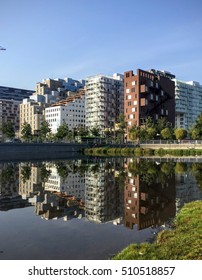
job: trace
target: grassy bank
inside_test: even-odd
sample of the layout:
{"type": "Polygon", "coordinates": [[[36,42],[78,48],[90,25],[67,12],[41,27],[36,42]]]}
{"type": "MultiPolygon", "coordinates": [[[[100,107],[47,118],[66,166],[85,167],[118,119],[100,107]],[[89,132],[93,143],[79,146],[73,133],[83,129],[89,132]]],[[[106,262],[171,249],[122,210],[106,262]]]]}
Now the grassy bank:
{"type": "Polygon", "coordinates": [[[165,230],[159,233],[155,242],[152,244],[145,243],[141,244],[134,244],[130,245],[125,249],[119,253],[113,258],[116,260],[202,260],[202,201],[196,201],[184,205],[184,206],[178,214],[174,222],[174,228],[171,230],[165,230]]]}
{"type": "Polygon", "coordinates": [[[118,148],[106,147],[100,147],[98,148],[88,148],[84,149],[84,154],[86,155],[99,156],[164,156],[168,155],[175,156],[201,156],[202,154],[202,150],[198,149],[163,149],[161,148],[157,149],[145,148],[145,149],[138,147],[133,148],[131,147],[118,148]]]}

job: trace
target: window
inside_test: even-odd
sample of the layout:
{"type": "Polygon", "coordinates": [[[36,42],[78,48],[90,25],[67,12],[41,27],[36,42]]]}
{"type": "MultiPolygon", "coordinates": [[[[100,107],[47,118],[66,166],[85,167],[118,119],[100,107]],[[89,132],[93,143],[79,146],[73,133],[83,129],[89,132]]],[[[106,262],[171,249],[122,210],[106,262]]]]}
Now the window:
{"type": "Polygon", "coordinates": [[[132,81],[132,86],[136,85],[136,81],[132,81]]]}
{"type": "Polygon", "coordinates": [[[132,87],[131,92],[135,92],[135,88],[133,88],[132,87]]]}
{"type": "Polygon", "coordinates": [[[134,104],[135,105],[137,105],[137,101],[135,99],[134,104]]]}
{"type": "Polygon", "coordinates": [[[128,99],[131,99],[131,95],[128,95],[128,99]]]}
{"type": "Polygon", "coordinates": [[[126,78],[129,78],[130,77],[130,73],[126,73],[126,78]]]}
{"type": "Polygon", "coordinates": [[[126,93],[130,93],[130,89],[126,89],[126,93]]]}

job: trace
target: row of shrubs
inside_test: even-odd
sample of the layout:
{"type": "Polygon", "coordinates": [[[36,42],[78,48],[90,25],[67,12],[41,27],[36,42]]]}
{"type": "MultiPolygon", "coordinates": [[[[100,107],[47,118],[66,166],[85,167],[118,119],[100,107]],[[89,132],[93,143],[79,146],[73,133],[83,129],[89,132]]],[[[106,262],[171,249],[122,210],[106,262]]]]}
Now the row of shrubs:
{"type": "Polygon", "coordinates": [[[144,149],[139,147],[135,148],[127,148],[129,147],[121,148],[114,148],[100,147],[98,148],[88,148],[84,150],[84,154],[86,155],[101,156],[164,156],[168,155],[179,156],[201,156],[202,154],[202,150],[188,149],[172,149],[174,150],[168,149],[161,149],[163,148],[157,149],[146,148],[144,149]]]}

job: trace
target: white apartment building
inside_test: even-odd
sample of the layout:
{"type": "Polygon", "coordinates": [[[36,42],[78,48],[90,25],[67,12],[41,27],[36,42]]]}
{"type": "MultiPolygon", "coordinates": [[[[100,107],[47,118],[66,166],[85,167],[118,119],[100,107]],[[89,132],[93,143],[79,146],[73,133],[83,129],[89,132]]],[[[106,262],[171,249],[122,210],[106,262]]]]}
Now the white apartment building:
{"type": "MultiPolygon", "coordinates": [[[[120,187],[116,180],[115,175],[115,170],[116,166],[113,164],[110,169],[108,163],[104,162],[99,162],[99,169],[97,172],[93,172],[89,169],[85,175],[85,217],[90,221],[97,223],[103,223],[113,221],[114,224],[118,224],[122,219],[123,211],[123,201],[122,192],[120,187]]],[[[91,166],[93,167],[93,163],[91,166]]]]}
{"type": "MultiPolygon", "coordinates": [[[[45,189],[46,191],[57,192],[68,195],[73,196],[77,199],[81,199],[84,203],[85,199],[85,180],[84,176],[81,176],[78,172],[74,173],[70,172],[69,173],[66,178],[63,178],[58,174],[57,169],[55,166],[52,167],[48,169],[52,171],[49,177],[47,182],[45,184],[45,189]]],[[[68,170],[71,170],[70,166],[68,170]]]]}
{"type": "Polygon", "coordinates": [[[201,86],[198,82],[192,81],[188,82],[180,81],[176,79],[172,79],[175,83],[175,126],[179,128],[189,129],[194,125],[197,118],[202,111],[202,84],[201,86]]]}
{"type": "Polygon", "coordinates": [[[99,127],[102,131],[106,128],[114,128],[114,124],[118,122],[119,115],[124,113],[123,105],[124,103],[124,86],[123,75],[119,74],[115,74],[111,76],[98,75],[87,78],[86,83],[86,127],[90,128],[99,127]]]}
{"type": "Polygon", "coordinates": [[[49,107],[45,109],[45,119],[50,125],[51,130],[53,134],[57,133],[58,128],[64,123],[68,124],[67,125],[70,130],[73,128],[81,126],[85,126],[85,93],[83,90],[79,93],[74,95],[64,100],[62,100],[49,107]]]}

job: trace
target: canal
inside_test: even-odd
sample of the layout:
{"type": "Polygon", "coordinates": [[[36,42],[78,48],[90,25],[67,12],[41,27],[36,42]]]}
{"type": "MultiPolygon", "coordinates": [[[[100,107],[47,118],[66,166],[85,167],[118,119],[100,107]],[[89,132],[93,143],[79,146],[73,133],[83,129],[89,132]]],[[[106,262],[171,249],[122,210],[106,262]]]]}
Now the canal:
{"type": "Polygon", "coordinates": [[[202,199],[202,162],[192,162],[188,159],[183,159],[183,162],[171,160],[128,158],[96,158],[91,157],[82,159],[38,160],[18,162],[0,161],[0,260],[32,260],[36,259],[47,260],[68,260],[109,259],[115,254],[131,243],[153,242],[157,232],[165,228],[169,228],[172,220],[184,204],[191,201],[202,199]]]}

